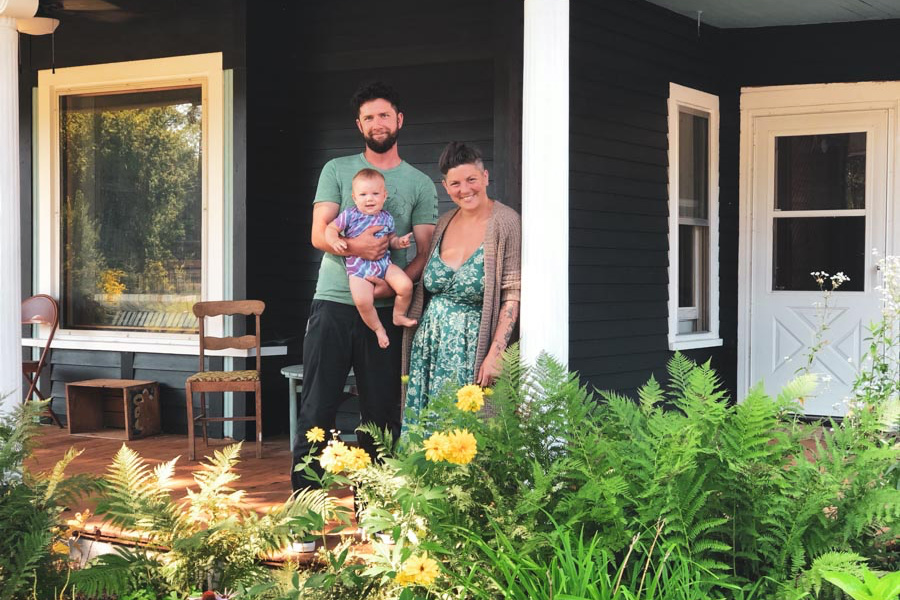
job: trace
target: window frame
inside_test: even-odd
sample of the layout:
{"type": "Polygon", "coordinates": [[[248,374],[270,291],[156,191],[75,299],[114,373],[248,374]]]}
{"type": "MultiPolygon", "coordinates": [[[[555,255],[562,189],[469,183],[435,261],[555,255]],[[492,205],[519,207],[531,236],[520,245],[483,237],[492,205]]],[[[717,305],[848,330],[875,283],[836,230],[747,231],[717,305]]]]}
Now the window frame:
{"type": "MultiPolygon", "coordinates": [[[[224,171],[225,139],[225,95],[222,53],[205,54],[75,67],[39,71],[38,78],[36,205],[35,216],[35,292],[60,297],[62,272],[61,225],[59,97],[70,94],[130,92],[188,85],[200,85],[202,97],[202,159],[201,300],[226,298],[225,176],[224,171]]],[[[198,334],[101,330],[61,329],[55,335],[54,347],[102,350],[193,354],[197,352],[198,334]]],[[[220,318],[210,320],[206,331],[211,335],[223,335],[225,322],[220,318]]],[[[40,327],[35,338],[44,340],[49,332],[40,327]]]]}
{"type": "MultiPolygon", "coordinates": [[[[724,342],[719,336],[719,212],[718,208],[719,184],[719,98],[714,95],[670,82],[668,102],[668,206],[669,210],[668,287],[668,346],[670,350],[683,350],[721,346],[724,342]],[[690,310],[698,311],[696,307],[679,308],[679,247],[680,243],[679,192],[679,152],[680,132],[679,117],[682,110],[690,114],[702,113],[708,115],[709,122],[708,131],[708,248],[705,267],[708,278],[708,288],[706,292],[709,326],[707,331],[695,333],[679,333],[680,316],[690,310]]],[[[698,278],[694,280],[695,294],[703,288],[698,278]]]]}

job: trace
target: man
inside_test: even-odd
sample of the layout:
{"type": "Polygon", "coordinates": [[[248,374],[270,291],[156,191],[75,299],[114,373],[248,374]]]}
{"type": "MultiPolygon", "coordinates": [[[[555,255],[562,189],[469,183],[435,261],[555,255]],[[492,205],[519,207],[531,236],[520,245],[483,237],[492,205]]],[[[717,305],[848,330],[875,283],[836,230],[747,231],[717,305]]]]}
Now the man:
{"type": "MultiPolygon", "coordinates": [[[[438,212],[436,189],[429,177],[400,158],[396,142],[404,119],[396,92],[384,83],[376,82],[358,89],[351,102],[356,115],[356,124],[365,141],[365,150],[360,154],[333,159],[322,170],[314,202],[311,238],[313,246],[324,252],[303,348],[304,377],[297,437],[293,442],[294,465],[308,454],[311,447],[304,434],[311,428],[319,427],[327,431],[333,425],[349,369],[354,368],[359,395],[361,420],[390,430],[395,437],[399,435],[401,420],[400,395],[401,329],[393,325],[391,290],[383,280],[369,278],[375,286],[376,308],[389,336],[389,346],[381,349],[375,334],[362,320],[351,296],[343,256],[358,256],[368,260],[379,260],[388,250],[389,237],[374,237],[381,227],[371,227],[358,237],[346,239],[348,249],[338,253],[325,239],[326,226],[343,210],[352,205],[351,182],[356,173],[365,168],[374,168],[384,175],[388,196],[384,208],[393,216],[398,237],[412,232],[416,247],[415,257],[409,262],[405,250],[392,252],[391,258],[414,281],[418,280],[424,268],[438,212]]],[[[294,490],[308,487],[311,483],[292,469],[292,486],[294,490]]],[[[374,459],[375,451],[371,438],[363,434],[359,441],[374,459]]]]}

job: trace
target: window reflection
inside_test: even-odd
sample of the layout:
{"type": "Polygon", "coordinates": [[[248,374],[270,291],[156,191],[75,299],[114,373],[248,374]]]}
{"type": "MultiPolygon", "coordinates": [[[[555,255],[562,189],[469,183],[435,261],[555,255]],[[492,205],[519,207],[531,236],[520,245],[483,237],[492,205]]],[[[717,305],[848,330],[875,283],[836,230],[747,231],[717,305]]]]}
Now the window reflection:
{"type": "Polygon", "coordinates": [[[201,295],[202,126],[201,87],[114,94],[61,96],[60,100],[60,132],[62,212],[62,325],[74,329],[109,329],[166,332],[193,332],[198,329],[190,307],[201,295]]]}

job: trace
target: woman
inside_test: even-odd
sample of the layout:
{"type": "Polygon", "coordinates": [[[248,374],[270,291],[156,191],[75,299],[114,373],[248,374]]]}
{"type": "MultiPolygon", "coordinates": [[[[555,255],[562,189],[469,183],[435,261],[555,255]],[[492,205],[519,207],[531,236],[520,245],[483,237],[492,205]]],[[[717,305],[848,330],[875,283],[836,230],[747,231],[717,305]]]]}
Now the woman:
{"type": "Polygon", "coordinates": [[[415,419],[430,397],[438,393],[448,384],[458,386],[474,382],[482,386],[490,386],[499,371],[499,359],[509,342],[519,313],[521,233],[520,217],[515,211],[487,197],[488,171],[484,169],[481,153],[474,147],[458,142],[450,142],[439,159],[444,187],[457,208],[440,217],[435,230],[428,258],[421,281],[417,284],[408,317],[419,320],[419,325],[405,331],[403,372],[409,374],[406,396],[406,420],[415,419]]]}

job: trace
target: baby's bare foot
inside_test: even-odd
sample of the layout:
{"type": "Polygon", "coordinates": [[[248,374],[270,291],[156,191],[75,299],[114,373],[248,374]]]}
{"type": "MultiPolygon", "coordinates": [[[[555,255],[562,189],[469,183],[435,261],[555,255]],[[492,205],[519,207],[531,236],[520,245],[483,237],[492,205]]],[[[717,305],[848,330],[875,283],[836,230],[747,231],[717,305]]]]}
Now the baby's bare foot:
{"type": "Polygon", "coordinates": [[[381,348],[387,348],[390,343],[389,339],[384,328],[380,328],[374,331],[377,337],[378,343],[381,348]]]}
{"type": "Polygon", "coordinates": [[[398,313],[393,315],[393,321],[394,325],[398,326],[409,327],[413,326],[417,324],[417,320],[409,318],[402,314],[398,313]]]}

